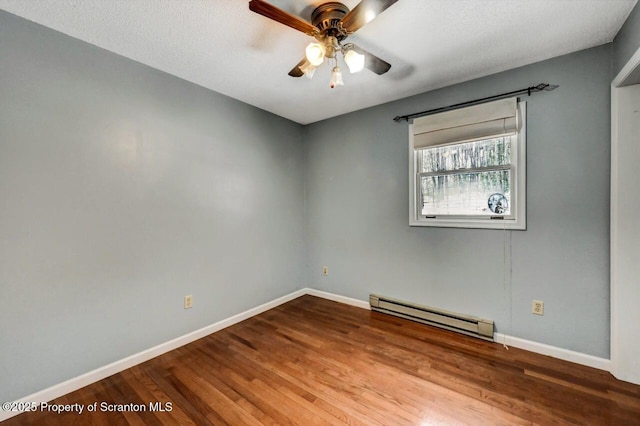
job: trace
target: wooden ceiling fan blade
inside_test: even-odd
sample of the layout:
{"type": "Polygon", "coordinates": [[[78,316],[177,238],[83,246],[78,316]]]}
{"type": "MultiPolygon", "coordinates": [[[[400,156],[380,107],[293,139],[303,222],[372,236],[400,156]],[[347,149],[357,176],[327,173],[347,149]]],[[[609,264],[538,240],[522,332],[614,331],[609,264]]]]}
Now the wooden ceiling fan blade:
{"type": "Polygon", "coordinates": [[[350,44],[349,47],[358,53],[365,56],[365,67],[376,74],[381,75],[388,72],[392,65],[373,54],[369,52],[354,44],[350,44]]]}
{"type": "Polygon", "coordinates": [[[289,76],[294,77],[300,77],[304,75],[304,73],[301,68],[306,62],[307,64],[307,60],[308,59],[304,58],[288,73],[289,76]]]}
{"type": "Polygon", "coordinates": [[[385,10],[399,0],[363,0],[358,4],[341,20],[342,26],[348,33],[353,33],[372,20],[385,10]]]}
{"type": "Polygon", "coordinates": [[[316,27],[294,15],[293,15],[262,0],[251,0],[249,3],[249,9],[254,12],[297,30],[312,36],[318,31],[316,27]]]}

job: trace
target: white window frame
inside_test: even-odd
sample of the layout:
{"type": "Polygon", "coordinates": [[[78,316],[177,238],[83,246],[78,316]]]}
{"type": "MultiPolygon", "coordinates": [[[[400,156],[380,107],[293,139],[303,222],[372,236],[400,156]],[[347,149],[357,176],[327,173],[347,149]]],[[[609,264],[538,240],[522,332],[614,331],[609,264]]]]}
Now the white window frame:
{"type": "MultiPolygon", "coordinates": [[[[519,124],[517,133],[512,138],[511,154],[514,160],[511,170],[511,189],[512,193],[510,210],[511,214],[507,216],[496,215],[492,216],[464,216],[444,215],[433,217],[422,215],[419,207],[420,193],[418,157],[418,150],[415,149],[414,140],[413,123],[409,127],[409,226],[443,227],[493,229],[526,230],[526,102],[520,101],[516,104],[519,112],[519,124]]],[[[471,142],[467,140],[461,140],[460,143],[471,142]]]]}

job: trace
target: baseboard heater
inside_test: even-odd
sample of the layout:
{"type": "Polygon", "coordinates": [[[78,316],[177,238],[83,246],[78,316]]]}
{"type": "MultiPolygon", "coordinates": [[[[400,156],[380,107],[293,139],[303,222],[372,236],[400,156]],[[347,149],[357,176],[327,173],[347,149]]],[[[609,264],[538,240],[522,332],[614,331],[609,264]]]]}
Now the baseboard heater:
{"type": "Polygon", "coordinates": [[[438,327],[486,340],[493,341],[494,325],[493,321],[446,311],[409,302],[397,300],[382,296],[371,294],[369,299],[371,308],[374,311],[380,312],[438,327]]]}

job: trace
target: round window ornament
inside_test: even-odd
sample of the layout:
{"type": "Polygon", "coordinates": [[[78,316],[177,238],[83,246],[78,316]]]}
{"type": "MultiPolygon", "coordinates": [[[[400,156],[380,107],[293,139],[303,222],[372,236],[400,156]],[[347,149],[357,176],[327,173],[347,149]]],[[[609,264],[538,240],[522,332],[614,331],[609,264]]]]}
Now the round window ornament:
{"type": "Polygon", "coordinates": [[[498,214],[504,214],[508,208],[508,201],[506,197],[500,193],[495,193],[490,195],[488,199],[488,206],[491,212],[498,214]]]}

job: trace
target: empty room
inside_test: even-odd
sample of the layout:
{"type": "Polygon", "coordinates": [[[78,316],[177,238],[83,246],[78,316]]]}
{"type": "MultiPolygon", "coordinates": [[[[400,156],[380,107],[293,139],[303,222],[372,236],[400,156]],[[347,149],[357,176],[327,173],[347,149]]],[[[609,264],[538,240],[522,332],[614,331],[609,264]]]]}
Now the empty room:
{"type": "Polygon", "coordinates": [[[637,0],[169,0],[0,0],[0,422],[3,426],[52,424],[210,425],[309,424],[334,425],[640,425],[640,196],[637,171],[640,161],[640,9],[637,0]]]}

